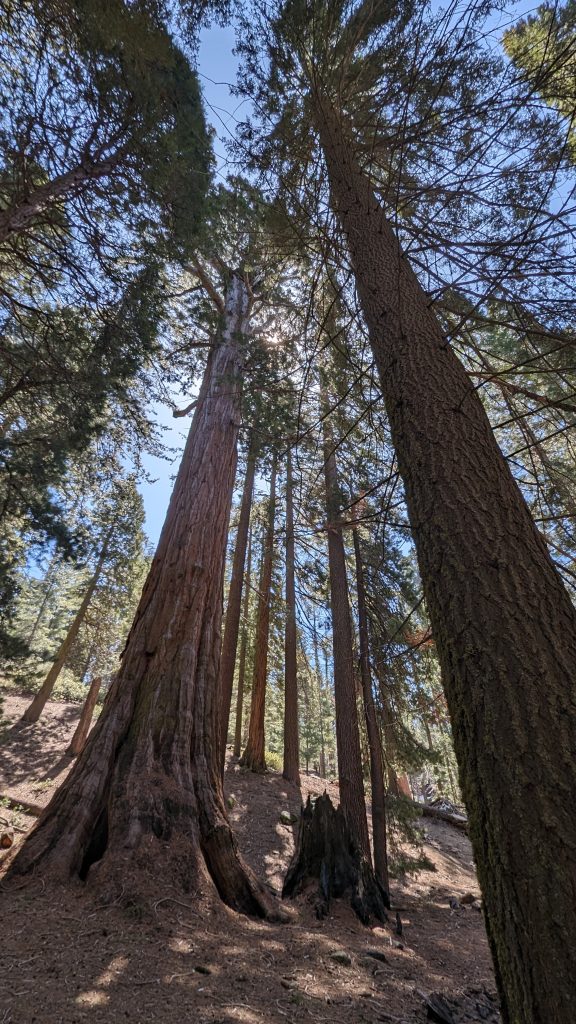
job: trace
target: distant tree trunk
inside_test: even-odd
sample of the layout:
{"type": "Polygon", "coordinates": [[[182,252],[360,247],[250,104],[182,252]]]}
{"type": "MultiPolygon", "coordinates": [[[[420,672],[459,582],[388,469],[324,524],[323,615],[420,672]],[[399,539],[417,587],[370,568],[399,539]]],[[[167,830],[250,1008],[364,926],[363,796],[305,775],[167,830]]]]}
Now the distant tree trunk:
{"type": "Polygon", "coordinates": [[[55,659],[39,691],[23,715],[21,721],[26,724],[35,723],[39,718],[54,689],[55,685],[85,618],[91,600],[98,583],[108,551],[112,530],[110,530],[105,539],[93,574],[81,604],[62,642],[55,659]]]}
{"type": "MultiPolygon", "coordinates": [[[[371,864],[371,857],[363,783],[360,741],[356,702],[352,628],[349,603],[345,554],[342,532],[338,525],[340,517],[340,503],[336,457],[328,418],[324,414],[323,430],[324,464],[328,529],[328,553],[332,626],[337,753],[340,799],[350,832],[363,858],[371,864]]],[[[326,412],[327,402],[323,396],[323,411],[326,412]]]]}
{"type": "Polygon", "coordinates": [[[324,779],[326,776],[326,762],[324,733],[323,710],[323,699],[322,676],[320,669],[317,634],[316,629],[316,617],[314,612],[313,627],[313,646],[314,652],[315,672],[317,680],[319,707],[319,718],[320,740],[321,745],[320,754],[320,769],[319,773],[324,779]]]}
{"type": "Polygon", "coordinates": [[[287,459],[286,502],[286,611],[285,634],[285,697],[284,720],[284,749],[283,778],[297,786],[300,786],[299,761],[298,709],[296,602],[295,593],[295,553],[292,468],[291,452],[288,448],[287,459]]]}
{"type": "Polygon", "coordinates": [[[92,680],[82,710],[79,722],[71,740],[68,750],[68,754],[72,756],[76,756],[81,753],[86,741],[89,731],[102,682],[101,676],[95,676],[92,680]]]}
{"type": "Polygon", "coordinates": [[[27,641],[28,645],[31,646],[43,617],[48,600],[54,589],[53,585],[58,564],[58,557],[55,553],[51,559],[45,576],[43,582],[45,586],[43,597],[35,620],[27,641]]]}
{"type": "Polygon", "coordinates": [[[272,465],[269,502],[259,592],[253,677],[248,741],[240,763],[254,772],[262,772],[266,771],[265,754],[265,737],[264,728],[268,653],[271,589],[274,543],[274,529],[276,498],[276,472],[277,460],[274,454],[272,465]]]}
{"type": "Polygon", "coordinates": [[[218,753],[218,679],[221,644],[222,597],[227,534],[235,475],[242,374],[250,299],[241,274],[231,274],[218,336],[209,354],[200,394],[160,540],[125,648],[119,672],[109,692],[102,713],[74,767],[11,864],[12,875],[37,869],[42,876],[88,876],[102,888],[129,894],[159,884],[170,891],[215,892],[234,909],[273,917],[277,913],[273,899],[242,861],[226,815],[218,753]]]}
{"type": "Polygon", "coordinates": [[[235,667],[241,609],[243,577],[255,474],[255,449],[253,441],[248,454],[244,485],[235,545],[225,622],[220,671],[221,703],[221,762],[224,769],[225,755],[235,667]]]}
{"type": "Polygon", "coordinates": [[[334,208],[346,237],[361,304],[367,323],[402,479],[428,610],[442,670],[491,945],[506,1024],[550,1021],[571,1024],[574,1018],[573,958],[576,941],[573,882],[576,877],[576,817],[572,811],[576,780],[576,611],[498,446],[479,395],[456,356],[374,192],[371,179],[359,166],[346,124],[326,93],[313,96],[334,208]]]}
{"type": "Polygon", "coordinates": [[[387,851],[385,788],[381,738],[376,715],[370,667],[369,641],[363,564],[358,531],[355,527],[352,531],[354,545],[357,589],[360,663],[369,754],[372,797],[372,820],[374,863],[376,874],[385,892],[389,894],[389,883],[387,851]]]}
{"type": "Polygon", "coordinates": [[[242,633],[239,661],[238,680],[234,748],[234,757],[239,758],[241,753],[243,730],[243,713],[248,631],[250,598],[252,551],[252,532],[250,528],[248,543],[247,564],[244,585],[244,599],[242,633]]]}

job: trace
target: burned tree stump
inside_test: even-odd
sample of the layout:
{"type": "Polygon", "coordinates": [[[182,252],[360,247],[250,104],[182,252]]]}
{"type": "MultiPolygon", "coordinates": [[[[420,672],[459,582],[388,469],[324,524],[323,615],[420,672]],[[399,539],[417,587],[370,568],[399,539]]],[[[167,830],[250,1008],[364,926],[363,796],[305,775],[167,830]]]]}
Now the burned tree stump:
{"type": "Polygon", "coordinates": [[[335,808],[326,792],[312,803],[310,796],[301,813],[296,849],[286,875],[283,888],[283,897],[293,897],[302,891],[310,880],[318,880],[319,886],[315,912],[320,920],[328,915],[331,899],[341,898],[349,893],[351,905],[363,924],[368,924],[372,917],[382,921],[387,920],[386,909],[389,905],[389,896],[379,883],[369,862],[363,857],[353,841],[341,807],[335,808]]]}

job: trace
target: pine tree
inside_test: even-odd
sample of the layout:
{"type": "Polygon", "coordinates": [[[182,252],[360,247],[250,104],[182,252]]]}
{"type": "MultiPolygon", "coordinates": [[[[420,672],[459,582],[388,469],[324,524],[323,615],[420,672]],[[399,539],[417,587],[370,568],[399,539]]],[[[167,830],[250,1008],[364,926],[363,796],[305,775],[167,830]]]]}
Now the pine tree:
{"type": "MultiPolygon", "coordinates": [[[[561,136],[483,43],[479,10],[442,37],[433,21],[416,24],[411,6],[313,4],[294,1],[275,8],[273,23],[263,18],[246,39],[247,62],[246,87],[265,78],[258,68],[257,33],[263,31],[273,71],[260,95],[266,110],[266,90],[274,95],[274,143],[288,138],[301,183],[303,161],[322,152],[332,205],[346,247],[377,370],[403,484],[427,604],[442,671],[506,1024],[550,1018],[568,1024],[572,1016],[569,957],[576,938],[571,904],[576,827],[567,811],[574,788],[576,613],[498,445],[480,399],[447,337],[442,317],[442,291],[471,273],[475,308],[498,287],[522,302],[525,277],[546,274],[556,302],[570,308],[562,268],[545,258],[553,231],[564,231],[564,213],[536,221],[528,211],[526,187],[538,166],[537,203],[547,205],[546,190],[555,187],[561,136]],[[478,176],[471,216],[462,217],[462,205],[469,174],[478,176]],[[540,252],[544,263],[525,265],[521,288],[509,266],[540,252]],[[489,123],[499,154],[475,150],[489,123]],[[537,786],[528,751],[539,750],[537,786]],[[413,267],[405,245],[410,239],[418,253],[413,267]],[[519,161],[512,175],[502,152],[519,161]],[[418,68],[419,46],[426,40],[426,57],[418,68]],[[409,106],[397,105],[409,84],[409,106]],[[519,218],[523,223],[522,246],[517,245],[519,218]]],[[[554,315],[534,292],[533,306],[554,315]]],[[[293,180],[283,164],[282,181],[293,180]]]]}

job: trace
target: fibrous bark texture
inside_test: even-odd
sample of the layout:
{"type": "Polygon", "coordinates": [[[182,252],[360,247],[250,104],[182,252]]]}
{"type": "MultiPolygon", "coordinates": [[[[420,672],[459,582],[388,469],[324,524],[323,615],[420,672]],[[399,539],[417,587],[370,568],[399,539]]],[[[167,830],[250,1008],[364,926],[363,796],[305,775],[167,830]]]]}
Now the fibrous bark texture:
{"type": "Polygon", "coordinates": [[[316,912],[319,919],[327,916],[332,898],[341,898],[349,893],[351,905],[362,922],[367,925],[371,919],[386,920],[387,894],[382,890],[365,858],[355,843],[342,807],[334,808],[328,795],[324,794],[312,803],[310,797],[302,810],[296,848],[283,885],[283,896],[294,897],[312,880],[317,880],[319,884],[316,912]]]}
{"type": "Polygon", "coordinates": [[[234,552],[225,622],[220,671],[221,705],[221,763],[224,768],[226,743],[227,739],[237,648],[242,598],[242,589],[255,471],[255,453],[253,445],[248,455],[246,471],[234,552]]]}
{"type": "Polygon", "coordinates": [[[283,776],[287,781],[300,786],[299,761],[298,698],[297,673],[297,636],[295,582],[295,552],[294,529],[293,489],[291,453],[288,449],[287,460],[286,499],[286,595],[285,650],[285,684],[283,776]]]}
{"type": "Polygon", "coordinates": [[[454,740],[506,1024],[571,1024],[574,1017],[573,960],[576,938],[576,821],[572,807],[576,783],[576,612],[496,442],[478,393],[455,355],[365,175],[358,164],[341,119],[325,96],[316,96],[316,114],[329,175],[333,205],[345,233],[391,427],[452,722],[454,740]]]}
{"type": "Polygon", "coordinates": [[[271,589],[274,545],[274,527],[276,500],[276,456],[273,457],[269,502],[259,592],[250,716],[248,740],[240,763],[254,772],[265,772],[265,734],[264,730],[268,653],[271,589]]]}
{"type": "Polygon", "coordinates": [[[196,410],[159,544],[124,651],[120,670],[108,694],[103,712],[72,772],[53,799],[12,865],[12,873],[24,873],[36,868],[44,875],[90,875],[98,884],[113,883],[129,892],[148,876],[187,890],[215,891],[234,909],[270,916],[275,913],[272,900],[240,858],[225,812],[218,754],[218,683],[225,549],[235,473],[240,399],[240,382],[249,299],[241,277],[233,274],[227,292],[222,327],[208,362],[196,410]]]}
{"type": "Polygon", "coordinates": [[[353,529],[358,607],[358,624],[360,655],[360,664],[367,735],[369,751],[372,800],[372,835],[375,873],[384,891],[388,894],[389,884],[387,849],[385,791],[382,743],[375,708],[370,665],[369,639],[364,578],[364,570],[359,538],[357,529],[353,529]]]}

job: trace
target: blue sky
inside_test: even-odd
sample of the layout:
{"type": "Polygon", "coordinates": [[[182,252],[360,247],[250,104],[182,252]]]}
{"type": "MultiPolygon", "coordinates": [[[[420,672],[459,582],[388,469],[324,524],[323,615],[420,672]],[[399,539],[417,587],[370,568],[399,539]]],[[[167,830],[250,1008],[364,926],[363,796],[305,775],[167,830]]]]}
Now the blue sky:
{"type": "MultiPolygon", "coordinates": [[[[202,33],[198,69],[203,92],[207,118],[216,131],[215,148],[219,177],[225,177],[226,154],[224,140],[234,133],[235,123],[246,116],[243,101],[230,94],[229,83],[234,84],[238,62],[232,52],[235,44],[234,27],[214,27],[202,33]]],[[[153,410],[157,423],[165,428],[164,442],[175,450],[172,462],[156,458],[146,458],[144,467],[155,483],[142,483],[140,489],[144,499],[146,515],[146,530],[152,544],[156,544],[164,519],[172,488],[173,478],[177,470],[191,418],[173,420],[171,408],[157,404],[153,410]]],[[[490,18],[495,44],[499,42],[504,29],[520,17],[536,10],[537,4],[521,0],[490,18]]],[[[193,396],[196,385],[191,382],[191,392],[182,400],[184,405],[193,396]]]]}

